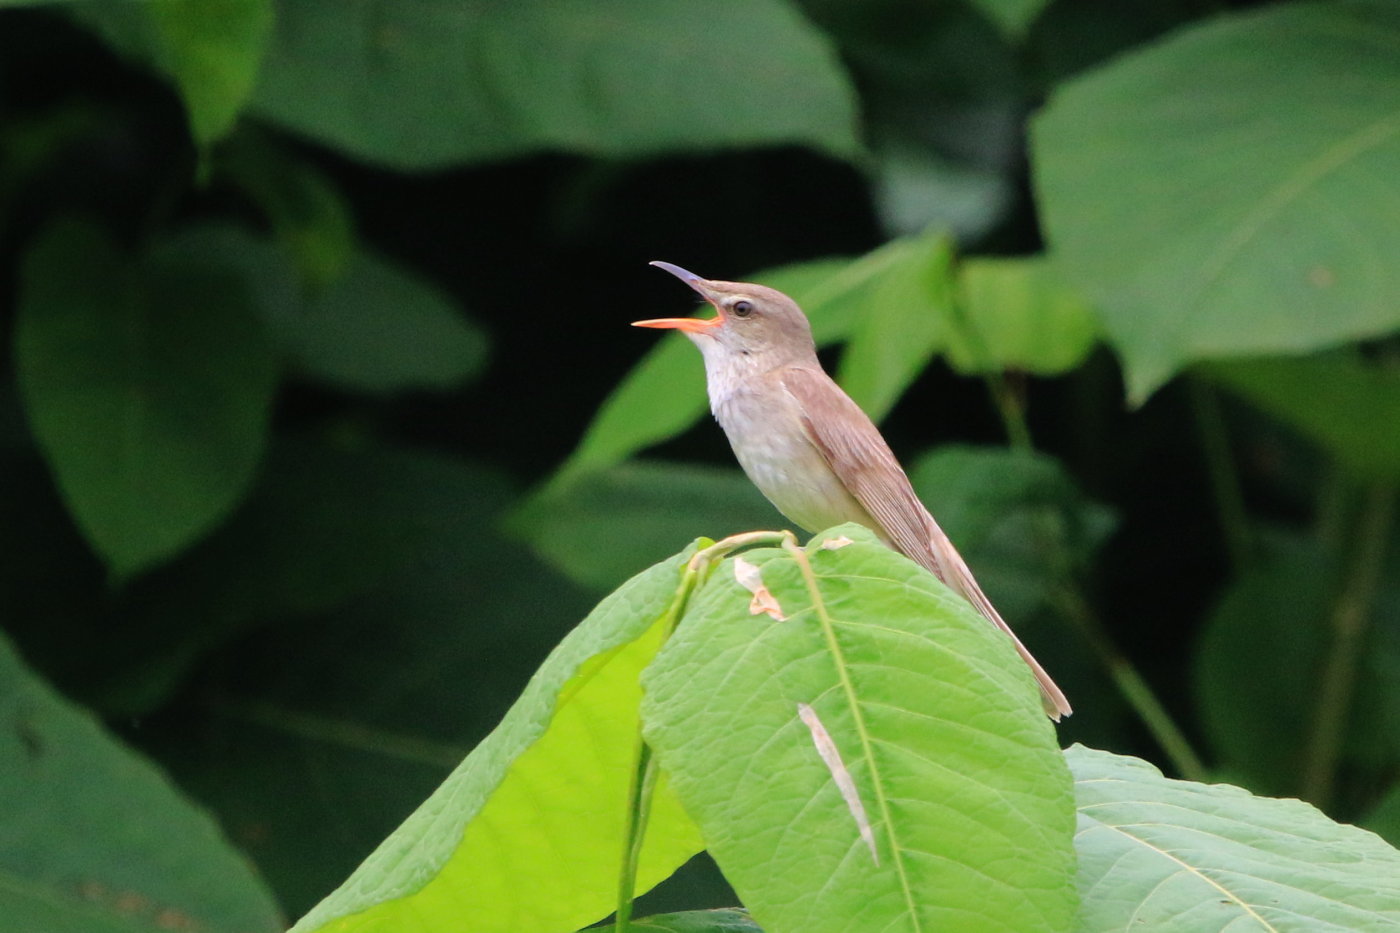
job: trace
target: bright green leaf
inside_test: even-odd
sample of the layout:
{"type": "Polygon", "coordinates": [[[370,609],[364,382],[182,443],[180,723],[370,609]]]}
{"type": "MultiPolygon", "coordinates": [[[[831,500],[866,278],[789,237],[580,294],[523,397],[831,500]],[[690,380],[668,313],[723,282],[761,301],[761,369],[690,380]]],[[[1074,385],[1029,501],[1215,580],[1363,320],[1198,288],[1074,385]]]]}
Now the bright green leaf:
{"type": "Polygon", "coordinates": [[[860,929],[895,931],[1060,931],[1074,917],[1073,810],[1069,776],[1031,677],[1009,642],[939,581],[856,526],[846,525],[817,536],[808,551],[829,629],[792,555],[775,549],[744,553],[784,619],[751,613],[753,579],[736,579],[736,560],[724,561],[695,595],[677,631],[644,675],[646,734],[687,811],[700,825],[707,847],[759,924],[773,933],[860,929]],[[854,805],[838,786],[837,769],[826,764],[798,704],[808,704],[833,742],[871,826],[878,863],[862,838],[854,805]],[[822,544],[841,535],[853,540],[832,550],[822,544]]]}
{"type": "Polygon", "coordinates": [[[1010,369],[1047,377],[1076,369],[1093,349],[1098,336],[1098,326],[1093,310],[1079,293],[1066,284],[1043,256],[1015,258],[970,258],[961,263],[958,276],[958,298],[965,323],[950,330],[946,355],[953,368],[964,374],[1010,369]]]}
{"type": "Polygon", "coordinates": [[[1358,476],[1367,479],[1400,479],[1400,370],[1370,365],[1355,356],[1333,356],[1244,360],[1213,364],[1206,371],[1209,377],[1289,425],[1326,450],[1358,476]]]}
{"type": "Polygon", "coordinates": [[[193,138],[202,145],[212,143],[228,132],[252,92],[266,43],[272,29],[274,17],[272,0],[147,0],[146,7],[150,14],[164,67],[173,77],[188,110],[193,138]]]}
{"type": "MultiPolygon", "coordinates": [[[[1313,704],[1334,636],[1332,617],[1340,583],[1335,566],[1315,541],[1299,538],[1274,541],[1271,554],[1224,592],[1201,634],[1193,671],[1194,691],[1206,735],[1230,772],[1239,774],[1261,793],[1297,793],[1315,710],[1313,704]]],[[[1342,753],[1348,761],[1386,768],[1400,760],[1400,597],[1400,590],[1391,584],[1383,587],[1369,617],[1342,753]]]]}
{"type": "Polygon", "coordinates": [[[1036,189],[1055,256],[1101,311],[1108,338],[1125,360],[1130,395],[1139,401],[1190,361],[1238,355],[1304,352],[1394,330],[1400,322],[1400,199],[1393,181],[1400,173],[1400,6],[1380,0],[1279,4],[1207,21],[1071,82],[1058,90],[1033,126],[1036,189]]]}
{"type": "Polygon", "coordinates": [[[784,525],[784,520],[739,470],[643,461],[634,461],[583,476],[561,490],[546,490],[514,515],[509,524],[548,562],[582,585],[608,590],[640,567],[653,563],[680,539],[698,532],[717,539],[734,533],[784,525]]]}
{"type": "Polygon", "coordinates": [[[127,576],[171,557],[220,522],[244,494],[261,455],[276,375],[272,354],[245,285],[219,267],[153,256],[142,265],[121,255],[101,233],[87,225],[67,221],[50,228],[29,252],[24,265],[15,343],[19,380],[31,426],[78,524],[117,576],[127,576]]]}
{"type": "Polygon", "coordinates": [[[896,242],[902,255],[884,275],[870,285],[861,298],[867,309],[850,334],[837,379],[857,403],[876,421],[881,420],[933,355],[947,343],[953,299],[952,284],[952,243],[945,235],[933,234],[896,242]]]}
{"type": "Polygon", "coordinates": [[[1112,530],[1115,522],[1110,510],[1084,496],[1057,460],[1041,453],[1023,454],[1007,448],[948,445],[923,455],[914,462],[908,473],[917,493],[969,563],[989,596],[1008,620],[1027,617],[1045,604],[1066,570],[1082,566],[1112,530]],[[1067,567],[1060,567],[1054,557],[1060,551],[1067,567]]]}
{"type": "Polygon", "coordinates": [[[266,118],[358,157],[401,169],[421,169],[556,149],[609,157],[718,147],[801,142],[846,158],[858,152],[854,93],[830,43],[784,0],[753,0],[741,4],[684,0],[559,0],[549,3],[502,4],[478,0],[419,0],[406,4],[367,0],[301,0],[280,6],[277,32],[256,94],[255,107],[266,118]],[[736,62],[763,62],[762,68],[735,67],[736,62]]]}
{"type": "MultiPolygon", "coordinates": [[[[605,916],[612,910],[623,843],[627,794],[636,746],[640,672],[657,652],[663,628],[659,620],[674,598],[685,553],[652,567],[606,598],[550,655],[505,718],[419,810],[388,838],[342,886],[294,927],[300,933],[321,929],[337,933],[389,929],[411,933],[459,929],[478,931],[568,933],[605,916]]],[[[694,827],[663,780],[657,791],[638,879],[639,892],[657,884],[702,847],[694,827]]]]}
{"type": "Polygon", "coordinates": [[[221,933],[252,933],[284,929],[275,904],[244,859],[232,849],[211,819],[182,796],[156,768],[109,736],[88,714],[64,699],[26,670],[7,642],[0,638],[0,745],[0,807],[7,815],[0,848],[0,923],[6,930],[51,933],[150,933],[184,928],[221,933]]]}
{"type": "Polygon", "coordinates": [[[431,284],[382,257],[364,251],[353,257],[341,278],[295,313],[277,322],[277,330],[290,349],[296,366],[309,376],[335,387],[378,393],[388,393],[419,389],[446,389],[460,384],[482,369],[487,351],[486,334],[459,311],[450,298],[431,284]]]}
{"type": "Polygon", "coordinates": [[[1082,907],[1075,933],[1120,933],[1126,929],[1169,930],[1175,933],[1325,933],[1390,930],[1400,926],[1400,853],[1371,833],[1331,821],[1311,805],[1299,801],[1255,797],[1237,787],[1168,780],[1146,762],[1076,745],[1065,753],[1073,773],[1080,821],[1076,839],[1082,907]]]}

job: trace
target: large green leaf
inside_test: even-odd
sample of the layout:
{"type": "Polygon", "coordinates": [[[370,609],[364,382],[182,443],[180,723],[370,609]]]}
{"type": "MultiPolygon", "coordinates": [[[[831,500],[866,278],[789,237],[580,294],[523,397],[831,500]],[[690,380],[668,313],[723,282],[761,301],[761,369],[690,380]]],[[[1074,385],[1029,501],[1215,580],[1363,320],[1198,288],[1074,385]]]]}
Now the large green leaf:
{"type": "MultiPolygon", "coordinates": [[[[469,928],[475,931],[571,931],[605,916],[613,906],[623,845],[627,794],[636,747],[641,669],[654,657],[664,630],[660,621],[675,595],[685,553],[650,568],[607,598],[552,653],[499,725],[444,783],[337,891],[296,924],[295,931],[365,931],[389,928],[410,932],[469,928]]],[[[656,884],[702,847],[694,826],[663,781],[657,792],[639,875],[640,891],[656,884]]]]}
{"type": "MultiPolygon", "coordinates": [[[[1240,775],[1252,788],[1269,793],[1297,793],[1314,714],[1313,704],[1334,636],[1332,617],[1340,586],[1339,570],[1316,541],[1298,538],[1273,540],[1270,554],[1225,591],[1202,631],[1193,670],[1193,686],[1206,734],[1229,773],[1240,775]]],[[[1340,739],[1341,752],[1349,762],[1387,768],[1400,761],[1400,588],[1387,582],[1377,596],[1369,619],[1345,735],[1340,739]]]]}
{"type": "Polygon", "coordinates": [[[1125,360],[1130,394],[1139,401],[1184,365],[1199,359],[1251,354],[1304,352],[1400,327],[1400,201],[1391,180],[1400,176],[1400,6],[1385,0],[1346,0],[1342,2],[1278,4],[1194,26],[1144,51],[1124,57],[1059,89],[1033,126],[1036,188],[1054,254],[1100,308],[1110,341],[1125,360]]]}
{"type": "Polygon", "coordinates": [[[1306,802],[1255,797],[1237,787],[1168,780],[1146,762],[1075,745],[1065,753],[1074,775],[1080,823],[1076,843],[1082,906],[1075,933],[1121,933],[1126,930],[1167,930],[1178,933],[1352,933],[1400,928],[1400,853],[1370,832],[1333,822],[1306,802]]]}
{"type": "Polygon", "coordinates": [[[1400,370],[1371,365],[1350,354],[1314,357],[1243,360],[1211,365],[1206,371],[1210,378],[1291,426],[1331,454],[1361,478],[1375,480],[1400,478],[1400,370]]]}
{"type": "Polygon", "coordinates": [[[1011,369],[1049,377],[1077,368],[1092,350],[1098,336],[1098,325],[1092,309],[1077,290],[1070,287],[1043,256],[1011,258],[970,258],[961,263],[958,273],[958,299],[963,315],[960,325],[950,329],[946,354],[951,365],[962,374],[1011,369]]]}
{"type": "Polygon", "coordinates": [[[123,256],[96,228],[62,221],[44,233],[25,259],[15,339],[19,380],[30,423],[75,519],[117,576],[128,575],[169,558],[222,520],[245,492],[262,451],[276,373],[270,347],[245,285],[217,265],[152,254],[144,263],[123,256]]]}
{"type": "Polygon", "coordinates": [[[948,341],[953,297],[951,240],[942,235],[929,235],[898,242],[903,257],[863,290],[862,301],[866,309],[850,334],[838,374],[839,381],[851,397],[876,421],[881,420],[930,360],[948,341]]]}
{"type": "Polygon", "coordinates": [[[699,532],[716,539],[733,533],[784,525],[784,521],[740,470],[643,461],[634,461],[583,476],[562,490],[548,489],[511,517],[511,528],[525,538],[539,555],[574,580],[589,587],[608,589],[665,553],[676,540],[699,532]]]}
{"type": "Polygon", "coordinates": [[[91,716],[64,699],[28,672],[4,639],[0,637],[0,717],[7,725],[0,733],[0,888],[0,928],[48,933],[153,933],[175,929],[205,930],[214,933],[250,933],[283,930],[276,906],[248,865],[228,844],[209,816],[185,800],[156,768],[105,733],[91,716]]]}
{"type": "Polygon", "coordinates": [[[817,535],[808,551],[815,578],[815,600],[793,555],[775,548],[742,555],[756,572],[732,559],[722,563],[695,596],[681,625],[644,676],[646,733],[684,806],[701,826],[707,847],[756,919],[770,933],[864,930],[1062,931],[1075,915],[1070,778],[1029,673],[1007,640],[934,577],[851,524],[817,535]],[[751,610],[755,586],[765,591],[778,618],[751,610]],[[819,730],[832,740],[841,763],[828,764],[819,730]],[[858,808],[868,817],[871,838],[863,841],[858,808]]]}
{"type": "Polygon", "coordinates": [[[280,5],[278,26],[256,94],[255,107],[266,118],[367,160],[403,169],[434,167],[553,149],[612,156],[755,144],[804,143],[844,157],[856,153],[854,93],[828,41],[784,0],[752,0],[744,3],[685,0],[557,0],[549,3],[505,4],[479,0],[300,0],[280,5]]]}
{"type": "Polygon", "coordinates": [[[223,137],[252,93],[263,51],[273,25],[273,0],[147,0],[146,7],[150,15],[163,66],[172,76],[184,100],[195,140],[204,145],[223,137]]]}
{"type": "Polygon", "coordinates": [[[723,908],[713,910],[689,911],[645,917],[632,922],[632,928],[650,933],[763,933],[750,918],[745,910],[734,908],[723,908]]]}

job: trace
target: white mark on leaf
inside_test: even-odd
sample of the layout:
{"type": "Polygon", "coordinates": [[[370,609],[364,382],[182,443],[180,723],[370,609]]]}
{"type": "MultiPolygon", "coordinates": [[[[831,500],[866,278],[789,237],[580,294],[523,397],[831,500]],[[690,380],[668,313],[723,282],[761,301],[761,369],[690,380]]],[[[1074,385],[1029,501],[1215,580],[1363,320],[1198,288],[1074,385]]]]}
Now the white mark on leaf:
{"type": "Polygon", "coordinates": [[[751,614],[768,613],[775,621],[784,621],[786,617],[778,601],[762,581],[760,568],[740,557],[736,557],[733,564],[735,577],[738,583],[753,595],[749,608],[751,614]]]}
{"type": "Polygon", "coordinates": [[[870,851],[875,865],[879,866],[879,857],[870,823],[851,774],[844,764],[834,741],[813,708],[806,703],[798,702],[798,715],[810,731],[818,753],[830,772],[857,826],[860,835],[870,851]]]}
{"type": "Polygon", "coordinates": [[[825,539],[820,546],[826,550],[836,550],[853,543],[852,539],[843,535],[837,537],[825,539]]]}

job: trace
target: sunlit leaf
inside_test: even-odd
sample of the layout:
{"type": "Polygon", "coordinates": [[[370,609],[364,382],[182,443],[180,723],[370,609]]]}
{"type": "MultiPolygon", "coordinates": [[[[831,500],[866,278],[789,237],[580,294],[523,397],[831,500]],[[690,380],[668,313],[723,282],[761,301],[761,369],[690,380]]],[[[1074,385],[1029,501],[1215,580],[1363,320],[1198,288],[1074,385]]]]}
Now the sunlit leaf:
{"type": "MultiPolygon", "coordinates": [[[[640,672],[658,650],[662,628],[658,621],[672,601],[680,579],[681,554],[650,568],[604,600],[548,658],[502,722],[423,805],[371,855],[344,885],[299,921],[294,930],[345,933],[391,928],[411,933],[469,928],[475,931],[571,931],[605,916],[612,909],[623,845],[627,794],[636,746],[640,672]]],[[[644,892],[702,848],[694,826],[663,781],[657,790],[637,885],[644,892]]]]}
{"type": "Polygon", "coordinates": [[[1400,924],[1400,853],[1371,833],[1334,822],[1303,801],[1255,797],[1237,787],[1168,780],[1147,762],[1075,745],[1065,753],[1073,773],[1080,822],[1076,843],[1082,904],[1075,933],[1117,933],[1135,928],[1191,933],[1215,933],[1238,930],[1265,933],[1317,933],[1391,929],[1400,924]]]}
{"type": "Polygon", "coordinates": [[[783,143],[808,144],[843,157],[856,153],[854,93],[828,40],[783,0],[756,0],[742,4],[672,0],[565,0],[544,4],[499,4],[478,0],[428,0],[388,4],[363,0],[302,0],[279,7],[279,23],[254,100],[257,111],[271,120],[363,159],[399,168],[427,168],[553,149],[619,157],[698,148],[783,143]],[[762,68],[735,68],[741,61],[763,61],[762,68]]]}
{"type": "Polygon", "coordinates": [[[76,521],[117,576],[125,576],[167,559],[218,524],[244,494],[261,455],[276,375],[272,351],[246,285],[218,266],[154,254],[144,262],[123,255],[95,228],[72,221],[52,226],[29,252],[24,264],[16,340],[18,376],[31,425],[76,521]]]}
{"type": "Polygon", "coordinates": [[[722,565],[694,597],[679,628],[644,676],[646,733],[686,809],[699,823],[709,850],[759,924],[770,931],[883,930],[1065,930],[1075,913],[1070,779],[1029,673],[1008,640],[930,574],[877,542],[869,532],[848,524],[816,536],[809,552],[822,609],[817,609],[796,560],[784,550],[747,552],[787,617],[783,622],[750,611],[751,593],[722,565]],[[878,866],[861,837],[857,822],[799,714],[799,702],[810,705],[837,746],[872,822],[878,866]],[[854,543],[828,550],[820,542],[840,534],[854,543]]]}
{"type": "Polygon", "coordinates": [[[209,816],[184,798],[159,770],[106,733],[91,716],[57,694],[28,671],[4,639],[0,637],[0,717],[7,725],[0,733],[0,806],[7,815],[0,843],[0,922],[6,930],[52,933],[158,933],[174,929],[196,929],[219,933],[270,933],[284,929],[275,904],[245,860],[229,845],[209,816]]]}
{"type": "Polygon", "coordinates": [[[1381,0],[1276,4],[1195,25],[1060,87],[1032,126],[1036,189],[1054,255],[1101,311],[1108,339],[1125,360],[1130,396],[1139,401],[1189,362],[1229,356],[1305,352],[1400,328],[1400,195],[1390,180],[1400,175],[1400,12],[1400,6],[1381,0]]]}
{"type": "Polygon", "coordinates": [[[1016,370],[1043,376],[1057,375],[1077,368],[1094,348],[1099,328],[1093,312],[1080,293],[1063,281],[1055,267],[1039,256],[1014,258],[969,258],[960,264],[957,281],[962,315],[959,325],[950,329],[946,354],[953,367],[963,373],[979,373],[991,370],[1016,370]]]}

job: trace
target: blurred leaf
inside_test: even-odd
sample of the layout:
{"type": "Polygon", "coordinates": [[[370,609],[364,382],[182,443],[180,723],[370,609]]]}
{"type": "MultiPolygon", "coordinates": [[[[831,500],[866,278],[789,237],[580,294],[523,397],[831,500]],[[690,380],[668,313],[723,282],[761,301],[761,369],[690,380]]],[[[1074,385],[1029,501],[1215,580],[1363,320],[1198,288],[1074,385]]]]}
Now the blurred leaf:
{"type": "MultiPolygon", "coordinates": [[[[675,596],[685,552],[650,568],[603,601],[550,655],[497,729],[481,743],[434,795],[379,847],[344,885],[296,924],[296,931],[335,929],[337,933],[390,928],[407,932],[458,929],[482,931],[571,930],[604,917],[611,909],[624,837],[625,804],[636,747],[639,674],[661,645],[662,618],[675,596]]],[[[639,890],[649,889],[703,847],[695,829],[663,780],[657,789],[638,878],[639,890]]]]}
{"type": "Polygon", "coordinates": [[[927,229],[944,230],[962,242],[985,236],[1007,211],[1014,194],[1011,182],[1004,173],[942,156],[923,140],[881,143],[876,153],[876,174],[873,193],[883,228],[894,235],[915,235],[927,229]]]}
{"type": "Polygon", "coordinates": [[[992,22],[1010,39],[1019,39],[1024,37],[1032,24],[1051,0],[970,0],[971,4],[992,22]]]}
{"type": "Polygon", "coordinates": [[[969,258],[960,264],[958,279],[959,300],[968,326],[951,328],[946,356],[957,371],[967,374],[1009,369],[1045,376],[1056,375],[1076,369],[1092,350],[1099,334],[1093,310],[1078,292],[1067,285],[1043,256],[1017,258],[969,258]]]}
{"type": "Polygon", "coordinates": [[[158,770],[105,733],[90,715],[65,700],[27,671],[4,639],[0,637],[0,717],[7,725],[0,733],[0,807],[7,815],[0,847],[0,922],[7,930],[52,933],[131,933],[191,929],[245,933],[284,929],[274,903],[246,862],[232,849],[209,817],[184,799],[158,770]]]}
{"type": "Polygon", "coordinates": [[[1392,479],[1400,477],[1400,370],[1369,365],[1353,355],[1230,361],[1209,366],[1206,372],[1211,379],[1287,424],[1318,445],[1363,479],[1392,479]]]}
{"type": "Polygon", "coordinates": [[[634,920],[630,923],[634,929],[656,933],[762,933],[761,929],[753,922],[746,911],[740,908],[723,908],[719,909],[690,911],[656,915],[634,920]]]}
{"type": "Polygon", "coordinates": [[[1147,762],[1075,745],[1064,753],[1074,774],[1080,821],[1076,842],[1082,905],[1076,931],[1168,930],[1183,933],[1253,930],[1304,933],[1393,929],[1400,921],[1400,854],[1373,834],[1332,821],[1303,801],[1255,797],[1237,787],[1169,780],[1147,762]]]}
{"type": "Polygon", "coordinates": [[[1116,520],[1110,509],[1085,497],[1057,460],[1041,453],[1024,454],[1007,448],[948,445],[926,453],[915,461],[908,473],[917,493],[969,563],[989,596],[1007,619],[1025,618],[1041,608],[1050,598],[1063,573],[1054,552],[1061,549],[1070,569],[1084,565],[1112,531],[1116,520]]]}
{"type": "Polygon", "coordinates": [[[1358,823],[1363,827],[1378,834],[1393,846],[1400,844],[1400,784],[1397,784],[1365,818],[1358,823]]]}
{"type": "Polygon", "coordinates": [[[940,232],[898,242],[903,256],[867,288],[862,296],[865,311],[849,336],[838,374],[841,385],[875,422],[881,420],[948,337],[952,301],[952,242],[940,232]]]}
{"type": "Polygon", "coordinates": [[[1392,49],[1400,37],[1400,6],[1380,0],[1279,4],[1206,22],[1062,86],[1033,125],[1036,187],[1054,254],[1101,311],[1109,340],[1124,358],[1131,397],[1139,402],[1188,362],[1234,355],[1305,352],[1400,327],[1400,243],[1400,204],[1388,179],[1400,177],[1400,59],[1392,49]]]}
{"type": "Polygon", "coordinates": [[[110,713],[131,714],[147,711],[185,677],[191,665],[211,649],[257,625],[330,611],[373,592],[387,582],[414,570],[426,553],[456,539],[475,540],[514,493],[501,475],[475,464],[393,447],[350,450],[298,439],[273,448],[262,478],[245,504],[225,527],[169,566],[136,583],[120,608],[122,639],[105,651],[104,665],[117,671],[112,682],[101,684],[101,706],[110,713]]]}
{"type": "Polygon", "coordinates": [[[446,389],[459,385],[482,369],[487,351],[486,335],[457,309],[451,299],[431,284],[377,254],[362,251],[351,258],[343,275],[323,292],[275,323],[281,338],[288,345],[298,369],[318,381],[339,388],[384,394],[419,389],[446,389]]]}
{"type": "Polygon", "coordinates": [[[274,142],[267,134],[244,131],[230,139],[216,154],[218,168],[249,195],[268,220],[276,234],[295,254],[301,274],[314,291],[325,287],[341,275],[356,250],[354,223],[349,204],[337,185],[311,163],[274,142]]]}
{"type": "Polygon", "coordinates": [[[821,931],[863,929],[1063,930],[1074,916],[1073,807],[1069,775],[1029,674],[1007,640],[932,576],[853,524],[817,535],[817,541],[844,534],[854,542],[833,551],[814,544],[808,551],[824,610],[817,610],[796,561],[785,550],[769,549],[745,552],[787,618],[781,622],[750,612],[751,591],[735,580],[734,560],[724,562],[692,598],[681,624],[643,677],[646,735],[683,804],[701,826],[711,853],[759,923],[771,930],[821,931]],[[799,718],[799,704],[809,704],[833,741],[869,817],[879,858],[874,860],[809,726],[799,718]]]}
{"type": "Polygon", "coordinates": [[[15,341],[19,379],[30,422],[73,515],[115,575],[122,578],[166,560],[219,523],[243,495],[261,455],[276,375],[272,355],[243,284],[212,265],[171,261],[154,255],[142,265],[123,257],[97,229],[74,221],[53,225],[30,250],[24,264],[15,341]]]}
{"type": "MultiPolygon", "coordinates": [[[[1224,593],[1200,636],[1193,673],[1194,691],[1204,731],[1225,766],[1260,791],[1277,794],[1296,793],[1308,736],[1312,733],[1313,700],[1331,645],[1333,604],[1339,587],[1337,569],[1319,544],[1310,539],[1281,538],[1273,542],[1272,553],[1224,593]]],[[[1349,762],[1385,769],[1400,761],[1400,591],[1391,581],[1381,589],[1368,624],[1342,754],[1349,762]]]]}
{"type": "Polygon", "coordinates": [[[172,75],[185,103],[194,139],[204,146],[226,135],[251,95],[275,15],[271,0],[147,0],[145,7],[150,13],[165,69],[172,75]]]}
{"type": "Polygon", "coordinates": [[[410,4],[305,0],[280,7],[278,29],[257,90],[255,106],[266,118],[362,159],[401,169],[423,169],[552,149],[615,157],[728,146],[802,142],[845,158],[857,153],[855,95],[826,38],[783,0],[754,0],[743,4],[673,0],[563,0],[546,4],[499,4],[478,0],[421,0],[410,4]],[[740,62],[763,62],[763,68],[735,67],[740,62]]]}
{"type": "Polygon", "coordinates": [[[547,489],[514,514],[509,525],[544,559],[582,585],[606,591],[674,546],[676,541],[700,532],[715,539],[743,531],[781,527],[787,524],[740,470],[647,461],[634,461],[585,475],[562,489],[547,489]]]}

